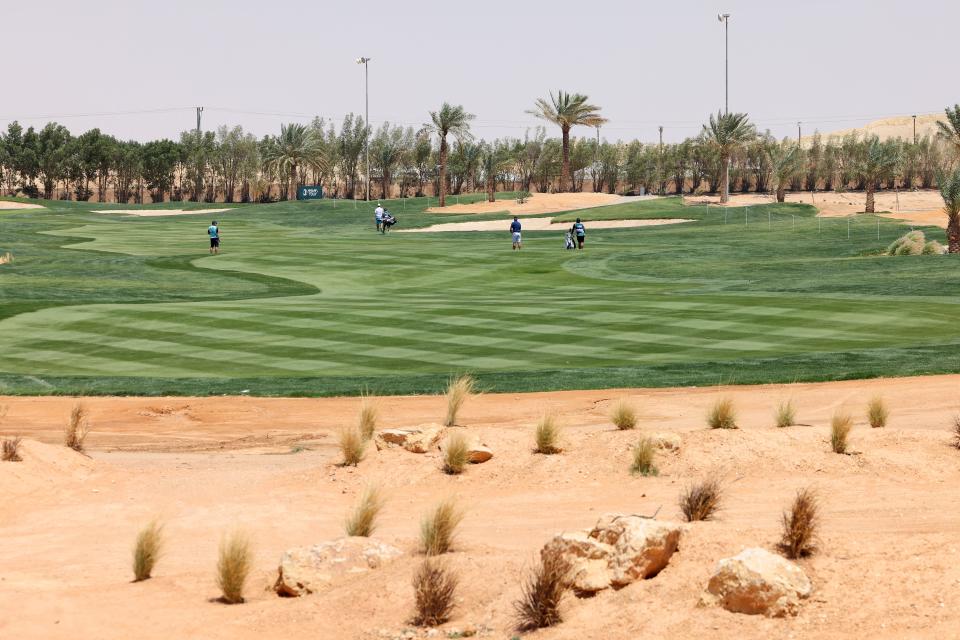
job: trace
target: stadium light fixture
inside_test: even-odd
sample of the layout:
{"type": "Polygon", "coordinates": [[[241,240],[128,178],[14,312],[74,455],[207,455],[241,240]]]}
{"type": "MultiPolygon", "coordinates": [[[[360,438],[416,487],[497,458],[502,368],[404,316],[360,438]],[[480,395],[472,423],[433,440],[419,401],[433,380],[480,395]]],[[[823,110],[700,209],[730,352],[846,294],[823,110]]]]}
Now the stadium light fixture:
{"type": "Polygon", "coordinates": [[[370,172],[369,149],[370,123],[369,125],[369,71],[368,64],[372,58],[360,56],[356,60],[356,64],[363,64],[365,68],[365,125],[366,129],[365,136],[365,162],[366,166],[365,177],[365,200],[369,202],[370,198],[370,172]]]}

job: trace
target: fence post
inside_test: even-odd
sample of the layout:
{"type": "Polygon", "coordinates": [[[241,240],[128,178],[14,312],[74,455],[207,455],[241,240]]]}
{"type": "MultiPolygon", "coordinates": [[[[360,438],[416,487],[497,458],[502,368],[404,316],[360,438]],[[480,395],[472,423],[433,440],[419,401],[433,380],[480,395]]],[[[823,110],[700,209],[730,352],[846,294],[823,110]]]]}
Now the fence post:
{"type": "Polygon", "coordinates": [[[792,231],[795,231],[795,215],[791,215],[792,219],[792,231]]]}
{"type": "Polygon", "coordinates": [[[768,230],[771,230],[772,228],[772,224],[771,213],[768,209],[768,230]]]}
{"type": "Polygon", "coordinates": [[[879,242],[880,238],[880,220],[878,216],[877,221],[877,239],[879,242]]]}
{"type": "Polygon", "coordinates": [[[850,227],[851,221],[849,217],[848,218],[848,227],[847,232],[848,230],[847,236],[848,241],[850,238],[850,227]]]}

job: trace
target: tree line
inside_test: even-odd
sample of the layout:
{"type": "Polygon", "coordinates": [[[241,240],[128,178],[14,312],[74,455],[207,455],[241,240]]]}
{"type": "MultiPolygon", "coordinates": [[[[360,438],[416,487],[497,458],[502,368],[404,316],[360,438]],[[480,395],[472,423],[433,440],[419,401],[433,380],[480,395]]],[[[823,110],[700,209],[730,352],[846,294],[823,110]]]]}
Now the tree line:
{"type": "Polygon", "coordinates": [[[299,185],[321,185],[329,197],[365,198],[365,153],[369,144],[370,196],[376,198],[438,195],[443,206],[446,195],[486,191],[491,201],[497,191],[580,191],[665,194],[720,193],[725,201],[731,192],[769,192],[782,202],[787,190],[866,191],[868,212],[872,210],[874,192],[879,189],[932,188],[960,154],[960,107],[949,108],[936,136],[887,140],[851,133],[841,137],[815,135],[805,143],[758,132],[745,113],[712,114],[699,135],[678,143],[652,144],[636,140],[611,142],[599,137],[605,120],[584,95],[561,92],[537,101],[530,113],[560,128],[560,138],[548,136],[547,127],[533,127],[521,138],[474,139],[469,125],[474,116],[461,106],[444,103],[420,129],[384,124],[374,129],[353,113],[337,124],[318,117],[308,124],[283,124],[279,134],[256,137],[239,126],[181,133],[178,140],[124,141],[94,129],[75,136],[64,126],[52,121],[39,130],[12,122],[0,136],[0,192],[34,198],[131,202],[188,201],[265,202],[294,198],[299,185]],[[593,127],[595,135],[571,137],[573,127],[593,127]]]}

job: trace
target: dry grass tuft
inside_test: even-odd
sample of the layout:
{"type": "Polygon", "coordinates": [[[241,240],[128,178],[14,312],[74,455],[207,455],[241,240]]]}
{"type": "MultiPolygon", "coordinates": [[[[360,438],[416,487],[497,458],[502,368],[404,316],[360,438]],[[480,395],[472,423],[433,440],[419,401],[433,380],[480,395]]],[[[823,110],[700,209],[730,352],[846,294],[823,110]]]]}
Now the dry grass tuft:
{"type": "Polygon", "coordinates": [[[953,437],[952,446],[960,450],[960,414],[954,417],[954,422],[952,434],[953,437]]]}
{"type": "Polygon", "coordinates": [[[412,622],[418,626],[436,626],[447,622],[454,607],[454,599],[459,580],[457,575],[436,559],[426,558],[414,575],[413,582],[416,612],[412,622]]]}
{"type": "Polygon", "coordinates": [[[443,447],[443,471],[448,474],[453,475],[461,474],[464,470],[469,460],[469,444],[465,435],[459,432],[456,432],[449,435],[443,447]]]}
{"type": "Polygon", "coordinates": [[[736,415],[732,398],[724,397],[717,400],[707,413],[707,422],[710,427],[714,429],[734,429],[738,428],[736,422],[736,415]]]}
{"type": "Polygon", "coordinates": [[[362,435],[365,440],[370,440],[374,435],[379,416],[379,407],[377,401],[373,398],[364,394],[361,398],[361,404],[359,422],[359,429],[362,435]]]}
{"type": "Polygon", "coordinates": [[[689,486],[682,492],[679,503],[682,514],[687,522],[711,520],[719,509],[723,492],[723,486],[718,478],[711,477],[689,486]]]}
{"type": "Polygon", "coordinates": [[[644,437],[635,444],[633,448],[632,455],[633,460],[630,469],[631,473],[635,475],[652,476],[658,475],[658,470],[654,463],[656,447],[651,439],[644,437]]]}
{"type": "Polygon", "coordinates": [[[133,564],[134,582],[140,582],[150,578],[154,567],[162,552],[163,544],[163,525],[155,520],[148,524],[138,533],[133,551],[133,564]]]}
{"type": "Polygon", "coordinates": [[[846,454],[848,449],[848,437],[853,425],[853,420],[849,413],[839,410],[833,414],[831,421],[831,429],[830,442],[832,451],[839,454],[846,454]]]}
{"type": "Polygon", "coordinates": [[[420,544],[422,552],[429,556],[438,555],[448,552],[452,548],[457,528],[463,519],[464,515],[458,504],[456,498],[448,497],[439,503],[432,512],[426,514],[421,521],[420,544]]]}
{"type": "Polygon", "coordinates": [[[78,452],[84,452],[84,443],[90,429],[87,412],[84,406],[78,403],[73,407],[69,421],[64,431],[64,445],[78,452]]]}
{"type": "Polygon", "coordinates": [[[820,510],[819,499],[815,491],[808,488],[799,490],[790,508],[782,514],[782,521],[783,533],[779,548],[789,559],[795,559],[813,554],[816,549],[817,530],[820,524],[820,510]]]}
{"type": "Polygon", "coordinates": [[[876,396],[869,401],[867,408],[867,418],[871,427],[876,428],[881,428],[886,426],[889,415],[889,411],[882,397],[876,396]]]}
{"type": "Polygon", "coordinates": [[[250,573],[252,562],[252,552],[248,536],[241,532],[235,532],[221,541],[217,568],[217,583],[222,593],[222,601],[227,604],[235,604],[244,602],[243,593],[246,581],[250,573]]]}
{"type": "Polygon", "coordinates": [[[16,462],[23,461],[19,453],[19,447],[21,443],[21,437],[13,437],[11,438],[4,438],[2,444],[2,461],[16,462]]]}
{"type": "Polygon", "coordinates": [[[522,632],[553,626],[562,621],[560,609],[564,594],[570,588],[570,566],[560,554],[551,554],[541,559],[540,564],[533,569],[522,585],[522,594],[520,599],[514,602],[517,619],[517,626],[522,632]]]}
{"type": "Polygon", "coordinates": [[[794,405],[791,399],[781,400],[778,405],[775,414],[775,421],[776,427],[781,428],[792,426],[797,423],[795,421],[796,413],[794,405]]]}
{"type": "Polygon", "coordinates": [[[558,423],[555,416],[551,414],[546,414],[541,419],[537,425],[535,431],[535,452],[548,455],[558,453],[562,451],[559,442],[561,428],[558,423]]]}
{"type": "Polygon", "coordinates": [[[13,253],[7,252],[0,256],[0,265],[12,264],[14,262],[14,258],[13,253]]]}
{"type": "Polygon", "coordinates": [[[376,520],[385,503],[385,499],[382,489],[376,485],[368,485],[363,491],[352,511],[345,521],[345,531],[348,536],[370,537],[376,528],[376,520]]]}
{"type": "Polygon", "coordinates": [[[347,427],[342,429],[339,434],[339,445],[343,459],[342,466],[356,466],[363,459],[367,443],[359,427],[347,427]]]}
{"type": "Polygon", "coordinates": [[[466,374],[450,380],[446,394],[447,402],[447,412],[444,424],[446,426],[452,426],[456,424],[459,412],[465,402],[475,391],[475,381],[473,377],[468,374],[466,374]]]}
{"type": "Polygon", "coordinates": [[[614,403],[611,408],[610,415],[611,422],[620,430],[631,430],[635,428],[637,423],[637,414],[633,405],[625,399],[621,398],[614,403]]]}

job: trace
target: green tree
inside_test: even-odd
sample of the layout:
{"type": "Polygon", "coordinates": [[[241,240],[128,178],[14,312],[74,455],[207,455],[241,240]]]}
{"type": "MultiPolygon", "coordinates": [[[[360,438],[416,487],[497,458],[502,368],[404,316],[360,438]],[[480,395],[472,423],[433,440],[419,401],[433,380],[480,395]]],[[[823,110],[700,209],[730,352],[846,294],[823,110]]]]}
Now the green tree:
{"type": "Polygon", "coordinates": [[[776,193],[776,202],[785,202],[785,192],[787,187],[803,167],[804,154],[798,145],[786,140],[781,143],[772,145],[767,149],[767,153],[771,169],[770,173],[776,193]]]}
{"type": "Polygon", "coordinates": [[[948,222],[946,231],[949,253],[960,253],[960,169],[954,169],[951,173],[939,174],[937,180],[941,195],[945,203],[944,210],[948,218],[948,222]]]}
{"type": "Polygon", "coordinates": [[[608,121],[599,114],[600,107],[588,103],[588,96],[580,94],[570,94],[561,90],[555,95],[550,91],[549,101],[542,98],[537,100],[535,109],[527,112],[537,117],[556,124],[561,128],[562,140],[562,159],[559,188],[560,192],[567,191],[571,182],[570,159],[570,141],[569,136],[571,128],[578,125],[583,126],[598,127],[608,121]]]}
{"type": "Polygon", "coordinates": [[[322,141],[318,139],[314,132],[306,126],[298,123],[282,125],[280,135],[269,151],[269,155],[264,158],[266,163],[274,167],[278,175],[289,175],[288,192],[288,199],[296,199],[296,194],[298,174],[298,168],[319,166],[326,163],[322,141]]]}
{"type": "Polygon", "coordinates": [[[439,207],[445,207],[447,162],[449,150],[447,140],[447,135],[453,135],[456,140],[462,142],[472,138],[469,128],[469,123],[475,116],[466,112],[461,105],[454,105],[444,102],[439,111],[430,112],[431,122],[424,124],[422,131],[438,136],[439,142],[439,207]]]}
{"type": "Polygon", "coordinates": [[[879,184],[885,180],[889,181],[893,180],[901,160],[899,145],[892,141],[882,142],[875,136],[867,139],[865,148],[856,164],[856,175],[863,185],[866,192],[865,213],[875,213],[875,192],[879,184]]]}
{"type": "Polygon", "coordinates": [[[719,181],[722,188],[720,202],[725,203],[729,202],[729,173],[731,157],[756,136],[756,130],[750,122],[746,113],[718,113],[716,117],[711,114],[708,124],[703,126],[703,132],[705,139],[719,154],[720,174],[719,181]]]}
{"type": "Polygon", "coordinates": [[[176,166],[181,152],[180,146],[176,142],[166,139],[151,141],[144,144],[142,151],[142,173],[153,202],[163,202],[165,195],[172,190],[176,166]]]}
{"type": "Polygon", "coordinates": [[[53,198],[53,192],[57,182],[66,178],[67,174],[69,154],[70,132],[63,126],[51,121],[39,133],[36,138],[36,157],[37,175],[43,186],[43,198],[48,199],[53,198]]]}
{"type": "Polygon", "coordinates": [[[937,120],[937,136],[948,144],[954,153],[955,158],[960,159],[960,105],[955,104],[952,109],[948,107],[945,110],[946,122],[937,120]]]}

